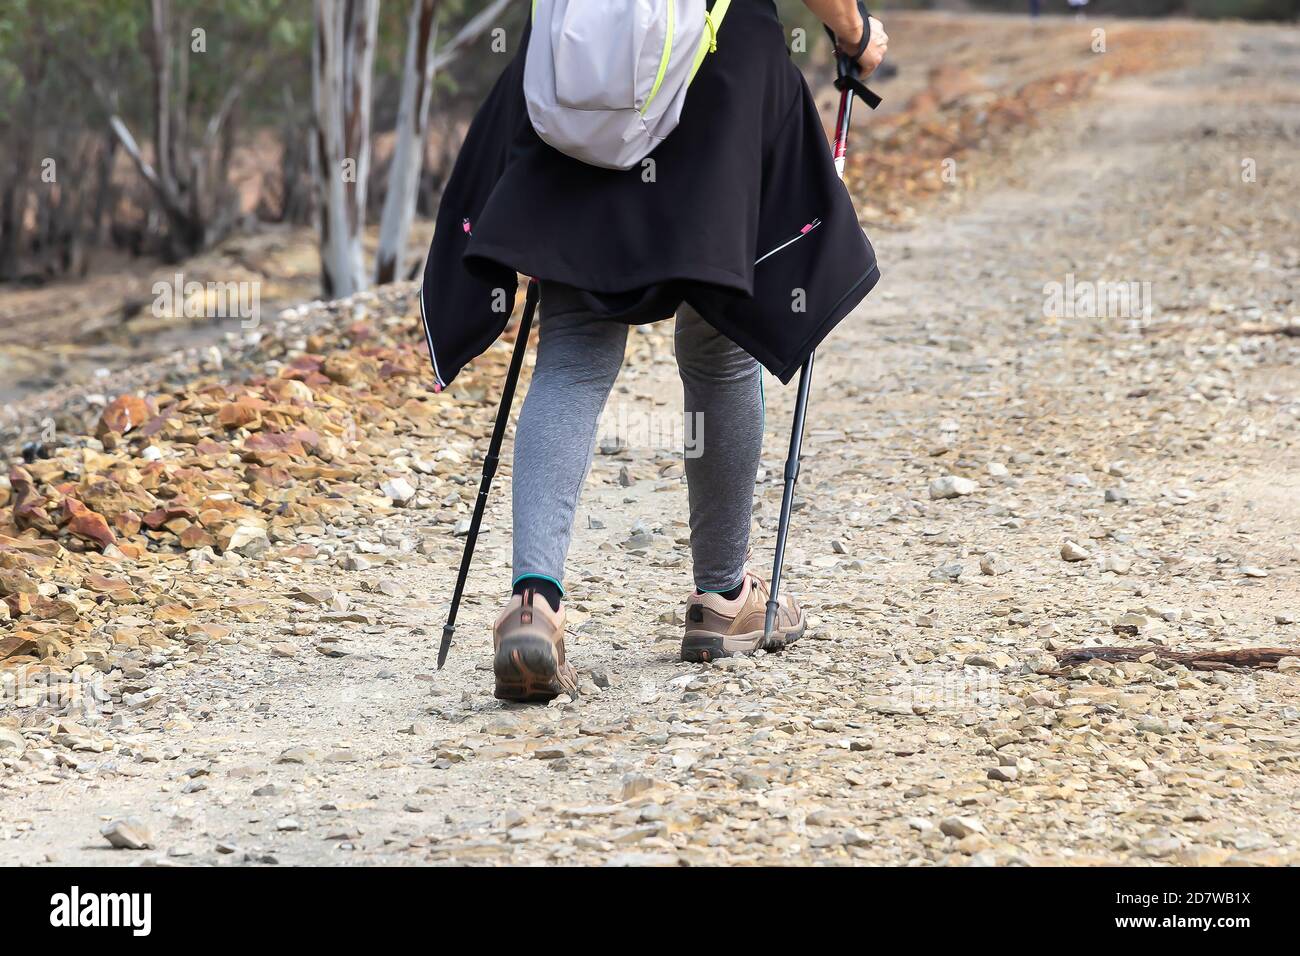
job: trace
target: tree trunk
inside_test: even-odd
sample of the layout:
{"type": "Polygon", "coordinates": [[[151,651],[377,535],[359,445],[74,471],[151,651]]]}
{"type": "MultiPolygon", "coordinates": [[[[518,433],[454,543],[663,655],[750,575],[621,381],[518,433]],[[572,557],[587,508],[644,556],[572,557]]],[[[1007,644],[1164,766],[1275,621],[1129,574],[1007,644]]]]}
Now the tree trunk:
{"type": "Polygon", "coordinates": [[[151,31],[150,58],[153,70],[155,165],[161,182],[168,192],[174,194],[176,190],[174,172],[174,154],[171,133],[171,79],[172,53],[167,21],[170,6],[167,0],[151,0],[151,31]]]}
{"type": "Polygon", "coordinates": [[[17,267],[20,244],[21,222],[20,208],[21,182],[16,178],[6,178],[3,188],[0,192],[0,283],[17,278],[17,267]]]}
{"type": "Polygon", "coordinates": [[[109,231],[106,216],[110,211],[114,201],[115,191],[112,179],[113,168],[118,144],[117,138],[110,132],[100,147],[98,164],[96,196],[90,223],[91,244],[96,246],[105,244],[108,240],[109,231]]]}
{"type": "Polygon", "coordinates": [[[317,180],[320,215],[320,241],[323,295],[332,298],[348,296],[366,287],[362,240],[370,150],[370,114],[372,74],[376,39],[378,0],[314,0],[315,34],[313,49],[313,94],[316,120],[317,180]]]}
{"type": "MultiPolygon", "coordinates": [[[[182,52],[177,72],[174,46],[178,41],[171,14],[171,0],[149,0],[150,20],[148,55],[153,77],[153,163],[148,162],[118,109],[117,93],[102,87],[97,76],[75,59],[64,56],[62,62],[80,76],[108,114],[109,129],[153,193],[165,217],[164,254],[173,261],[204,250],[223,236],[237,211],[219,150],[230,114],[243,91],[259,77],[263,65],[251,64],[229,88],[216,113],[209,120],[205,137],[191,136],[191,119],[188,36],[181,35],[182,52]]],[[[150,225],[158,220],[151,212],[150,225]]]]}
{"type": "Polygon", "coordinates": [[[434,54],[432,46],[436,31],[437,0],[412,0],[412,5],[397,122],[397,136],[381,220],[381,228],[376,270],[376,283],[381,284],[393,281],[403,274],[403,261],[414,215],[423,163],[433,80],[437,70],[452,62],[483,34],[495,25],[512,0],[496,0],[469,20],[451,40],[434,54]]]}
{"type": "Polygon", "coordinates": [[[281,92],[283,122],[280,133],[282,148],[280,161],[278,190],[268,199],[264,196],[262,216],[282,223],[315,224],[314,215],[315,178],[314,173],[314,136],[310,135],[310,123],[301,122],[291,89],[286,83],[281,92]]]}
{"type": "Polygon", "coordinates": [[[401,272],[415,209],[416,194],[423,162],[434,71],[433,43],[437,33],[436,17],[439,0],[412,0],[396,129],[396,140],[382,212],[376,270],[376,285],[394,281],[401,272]]]}

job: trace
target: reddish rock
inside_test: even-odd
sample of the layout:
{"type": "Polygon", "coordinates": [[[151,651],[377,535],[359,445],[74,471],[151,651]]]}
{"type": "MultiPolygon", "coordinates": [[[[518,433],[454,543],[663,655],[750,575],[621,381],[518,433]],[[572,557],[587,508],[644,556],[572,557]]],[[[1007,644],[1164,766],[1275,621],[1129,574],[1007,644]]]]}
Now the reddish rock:
{"type": "Polygon", "coordinates": [[[304,456],[309,448],[315,448],[320,442],[320,438],[313,430],[305,428],[297,428],[290,432],[260,433],[249,436],[244,443],[245,452],[251,453],[265,462],[268,454],[283,453],[292,456],[304,456]]]}
{"type": "Polygon", "coordinates": [[[11,470],[9,478],[14,497],[14,503],[12,513],[15,526],[19,531],[33,529],[45,534],[54,535],[57,531],[57,527],[46,511],[50,501],[37,490],[35,482],[30,473],[21,467],[15,467],[11,470]]]}
{"type": "Polygon", "coordinates": [[[155,505],[154,499],[149,494],[138,488],[125,489],[112,479],[91,478],[80,483],[73,495],[93,510],[113,520],[123,512],[152,510],[155,505]]]}
{"type": "Polygon", "coordinates": [[[294,358],[285,369],[280,371],[280,377],[285,378],[291,377],[293,372],[310,373],[319,371],[324,363],[324,357],[319,355],[304,354],[294,358]]]}
{"type": "Polygon", "coordinates": [[[378,377],[379,363],[372,358],[358,358],[355,353],[335,353],[326,358],[321,370],[331,381],[347,386],[358,386],[374,380],[378,377]]]}
{"type": "Polygon", "coordinates": [[[142,517],[143,524],[149,528],[155,530],[162,528],[180,519],[185,519],[192,521],[197,519],[198,513],[195,509],[184,506],[173,505],[155,509],[142,517]]]}
{"type": "Polygon", "coordinates": [[[97,429],[97,435],[113,434],[125,435],[151,419],[156,414],[151,402],[134,395],[124,395],[119,397],[106,407],[101,416],[97,429]]]}
{"type": "Polygon", "coordinates": [[[113,520],[113,524],[122,535],[126,537],[131,537],[139,532],[142,524],[140,516],[134,512],[128,511],[115,516],[113,520]]]}
{"type": "Polygon", "coordinates": [[[159,434],[169,425],[169,421],[167,417],[162,415],[156,415],[151,418],[142,426],[138,429],[137,434],[144,437],[151,437],[159,434]]]}
{"type": "Polygon", "coordinates": [[[147,549],[141,544],[126,542],[120,542],[115,546],[125,557],[131,560],[139,560],[147,553],[147,549]]]}
{"type": "Polygon", "coordinates": [[[294,479],[286,469],[281,467],[251,467],[248,471],[247,476],[250,484],[256,486],[262,486],[266,488],[282,488],[291,485],[294,479]]]}
{"type": "Polygon", "coordinates": [[[0,638],[0,660],[33,653],[37,646],[35,642],[24,636],[6,636],[0,638]]]}
{"type": "Polygon", "coordinates": [[[192,615],[191,610],[182,604],[176,603],[170,603],[160,606],[155,610],[153,619],[157,623],[178,623],[189,619],[192,615]]]}
{"type": "Polygon", "coordinates": [[[7,596],[4,600],[9,606],[12,616],[17,617],[22,616],[32,619],[71,624],[77,622],[80,616],[75,605],[68,601],[45,597],[37,595],[20,594],[7,596]]]}
{"type": "Polygon", "coordinates": [[[183,548],[190,550],[199,549],[205,547],[215,547],[216,539],[200,525],[194,524],[184,529],[179,536],[180,543],[183,548]]]}
{"type": "Polygon", "coordinates": [[[0,569],[0,596],[23,593],[34,594],[38,593],[37,580],[17,569],[0,569]]]}
{"type": "Polygon", "coordinates": [[[129,585],[125,580],[109,578],[103,575],[92,573],[84,579],[83,586],[90,590],[100,593],[109,593],[115,591],[129,589],[129,585]]]}
{"type": "Polygon", "coordinates": [[[238,402],[230,403],[222,406],[217,413],[217,423],[230,430],[240,428],[256,429],[262,426],[261,405],[265,404],[251,399],[243,399],[238,402]]]}
{"type": "Polygon", "coordinates": [[[65,498],[61,509],[66,529],[77,538],[98,545],[101,550],[117,542],[117,538],[102,515],[87,508],[83,503],[72,498],[65,498]]]}
{"type": "Polygon", "coordinates": [[[31,537],[25,537],[15,538],[0,533],[0,560],[6,555],[17,555],[23,560],[31,561],[35,560],[45,563],[50,559],[57,558],[63,551],[62,545],[55,541],[49,541],[31,537]]]}

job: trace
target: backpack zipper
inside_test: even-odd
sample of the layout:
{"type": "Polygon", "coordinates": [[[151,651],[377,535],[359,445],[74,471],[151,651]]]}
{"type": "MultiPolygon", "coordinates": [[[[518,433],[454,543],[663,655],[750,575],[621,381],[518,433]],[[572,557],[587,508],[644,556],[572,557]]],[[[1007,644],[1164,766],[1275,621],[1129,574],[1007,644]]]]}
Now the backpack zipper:
{"type": "Polygon", "coordinates": [[[671,57],[675,28],[675,2],[669,2],[667,9],[667,20],[665,41],[655,81],[647,98],[640,111],[643,116],[658,94],[664,81],[671,57]]]}

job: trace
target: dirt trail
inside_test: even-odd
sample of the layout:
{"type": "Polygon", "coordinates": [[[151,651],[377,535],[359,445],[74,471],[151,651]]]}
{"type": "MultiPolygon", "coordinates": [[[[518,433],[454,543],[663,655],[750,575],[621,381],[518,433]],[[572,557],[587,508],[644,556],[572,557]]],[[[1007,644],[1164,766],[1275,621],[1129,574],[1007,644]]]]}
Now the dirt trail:
{"type": "MultiPolygon", "coordinates": [[[[994,190],[963,197],[908,230],[873,234],[886,279],[821,352],[787,580],[814,614],[813,633],[785,654],[700,666],[677,663],[676,601],[688,586],[685,491],[673,443],[643,440],[595,460],[571,560],[572,652],[587,691],[577,703],[541,708],[503,707],[492,699],[486,628],[508,583],[508,476],[499,482],[449,667],[436,675],[432,665],[460,539],[446,538],[427,559],[401,548],[419,533],[419,513],[401,512],[362,532],[374,569],[281,574],[284,593],[307,584],[350,596],[345,613],[294,612],[239,625],[237,641],[188,669],[157,675],[154,728],[126,722],[113,752],[74,754],[41,771],[0,776],[0,863],[427,863],[1067,862],[1300,863],[1300,675],[1295,671],[1208,674],[1137,661],[1057,672],[1049,650],[1092,642],[1164,644],[1179,649],[1300,645],[1300,339],[1256,332],[1296,324],[1296,80],[1300,30],[1230,26],[1204,69],[1117,81],[1015,150],[994,190]],[[1150,282],[1151,315],[1044,318],[1044,286],[1069,280],[1150,282]],[[155,831],[155,851],[112,851],[98,834],[105,819],[131,815],[155,831]],[[340,657],[270,652],[296,624],[334,633],[340,657]],[[975,480],[973,494],[934,500],[930,482],[947,474],[975,480]],[[1244,159],[1254,160],[1256,182],[1241,181],[1244,159]],[[1063,561],[1067,539],[1088,557],[1063,561]]],[[[667,326],[638,335],[609,413],[650,431],[674,421],[680,402],[667,326]]],[[[792,391],[768,386],[768,437],[754,561],[768,562],[792,391]]]]}

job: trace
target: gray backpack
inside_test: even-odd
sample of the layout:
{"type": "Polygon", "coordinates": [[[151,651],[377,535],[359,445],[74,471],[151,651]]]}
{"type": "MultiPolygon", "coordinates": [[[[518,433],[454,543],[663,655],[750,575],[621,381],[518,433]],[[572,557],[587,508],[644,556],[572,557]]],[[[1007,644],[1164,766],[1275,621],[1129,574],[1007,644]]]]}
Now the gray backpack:
{"type": "Polygon", "coordinates": [[[533,0],[533,25],[526,56],[524,90],[531,123],[542,140],[563,153],[590,164],[611,169],[629,169],[652,151],[677,126],[690,84],[708,53],[716,49],[718,32],[731,0],[717,0],[712,11],[706,10],[706,0],[533,0]]]}

